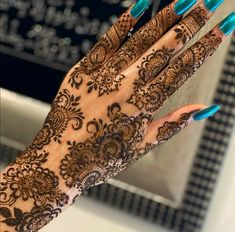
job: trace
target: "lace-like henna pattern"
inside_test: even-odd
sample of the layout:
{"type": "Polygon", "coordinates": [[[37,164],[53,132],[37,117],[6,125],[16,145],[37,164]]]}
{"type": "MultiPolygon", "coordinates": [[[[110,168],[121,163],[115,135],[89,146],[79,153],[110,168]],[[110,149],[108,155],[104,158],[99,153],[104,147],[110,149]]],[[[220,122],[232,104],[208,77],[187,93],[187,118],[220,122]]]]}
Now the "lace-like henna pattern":
{"type": "Polygon", "coordinates": [[[24,212],[20,209],[18,208],[14,208],[14,212],[13,213],[6,207],[0,207],[0,215],[4,218],[5,218],[2,222],[6,224],[11,227],[14,227],[14,230],[20,232],[25,231],[36,232],[41,228],[47,224],[52,220],[57,217],[61,210],[60,208],[52,209],[54,208],[50,205],[49,204],[39,207],[33,207],[31,211],[29,212],[24,212]]]}
{"type": "Polygon", "coordinates": [[[165,69],[163,73],[156,77],[152,82],[147,89],[143,88],[140,88],[131,95],[127,102],[134,105],[139,109],[145,108],[147,112],[153,112],[157,110],[163,104],[166,99],[170,96],[190,77],[194,74],[194,72],[200,68],[208,56],[211,56],[215,51],[222,41],[222,39],[216,35],[213,31],[211,31],[207,34],[190,48],[188,49],[177,58],[173,61],[174,62],[165,69]]]}
{"type": "Polygon", "coordinates": [[[120,19],[110,29],[100,40],[92,49],[84,59],[80,62],[79,67],[75,67],[73,72],[72,72],[68,82],[74,87],[78,89],[83,82],[82,74],[90,75],[97,70],[100,69],[103,64],[107,61],[111,54],[117,50],[121,42],[124,38],[127,33],[130,29],[135,24],[135,20],[128,13],[124,13],[120,19]]]}
{"type": "Polygon", "coordinates": [[[108,107],[108,116],[110,121],[109,124],[103,122],[100,118],[99,120],[95,119],[87,123],[87,132],[91,134],[91,137],[84,142],[76,143],[76,141],[68,142],[68,153],[61,162],[60,169],[60,173],[68,187],[76,187],[81,190],[105,181],[107,179],[112,176],[125,166],[131,163],[136,145],[142,140],[145,133],[145,127],[152,119],[151,115],[142,113],[134,117],[132,115],[131,117],[121,112],[121,107],[117,102],[108,107]]]}
{"type": "Polygon", "coordinates": [[[65,193],[61,193],[58,187],[58,178],[53,172],[46,168],[41,167],[47,160],[48,153],[44,151],[40,153],[34,147],[29,148],[19,156],[17,158],[14,164],[16,165],[11,164],[12,167],[9,168],[6,173],[3,174],[3,179],[0,184],[0,201],[1,205],[11,205],[15,203],[17,199],[21,198],[22,200],[26,201],[29,199],[34,199],[34,205],[39,206],[44,205],[49,202],[62,206],[62,202],[66,203],[66,198],[68,202],[68,197],[65,193]],[[3,191],[9,188],[11,193],[8,195],[3,191]]]}
{"type": "Polygon", "coordinates": [[[201,6],[197,6],[192,12],[183,19],[183,21],[178,24],[178,25],[174,30],[176,33],[175,41],[176,40],[178,44],[181,43],[184,45],[185,44],[194,37],[197,32],[204,26],[209,19],[209,17],[206,9],[201,6]]]}
{"type": "Polygon", "coordinates": [[[79,130],[82,126],[84,117],[79,105],[80,96],[75,96],[70,94],[69,90],[64,89],[59,92],[52,105],[51,111],[50,111],[45,120],[44,126],[33,141],[33,145],[38,149],[40,149],[45,145],[49,144],[52,138],[57,142],[61,144],[61,138],[64,131],[67,127],[70,121],[73,123],[71,127],[75,130],[79,130]]]}

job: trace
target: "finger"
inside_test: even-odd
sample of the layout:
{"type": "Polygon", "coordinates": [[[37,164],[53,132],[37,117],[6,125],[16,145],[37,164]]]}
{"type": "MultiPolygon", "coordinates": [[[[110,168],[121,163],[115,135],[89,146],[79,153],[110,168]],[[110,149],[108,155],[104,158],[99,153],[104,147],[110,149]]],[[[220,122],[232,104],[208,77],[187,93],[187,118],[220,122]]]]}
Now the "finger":
{"type": "Polygon", "coordinates": [[[106,64],[107,69],[111,67],[114,69],[114,74],[120,72],[135,61],[151,46],[180,18],[183,13],[197,1],[195,0],[179,0],[173,2],[158,13],[147,23],[130,37],[127,41],[112,57],[106,64]],[[175,13],[179,11],[179,14],[175,13]]]}
{"type": "Polygon", "coordinates": [[[221,44],[226,37],[235,29],[235,13],[231,13],[231,14],[204,36],[201,39],[179,56],[167,67],[152,81],[143,89],[134,92],[128,100],[127,102],[134,105],[140,109],[144,109],[149,112],[153,112],[160,108],[166,99],[169,97],[179,88],[202,66],[205,61],[209,56],[213,55],[216,50],[221,44]]]}
{"type": "Polygon", "coordinates": [[[120,45],[123,41],[127,34],[137,22],[140,17],[149,6],[149,0],[138,0],[135,5],[131,7],[119,17],[119,18],[105,34],[101,38],[86,56],[75,66],[73,70],[69,75],[70,77],[68,81],[72,87],[79,89],[82,83],[83,83],[83,79],[82,74],[90,75],[97,70],[101,68],[104,63],[116,52],[120,45]]]}
{"type": "Polygon", "coordinates": [[[222,0],[210,0],[208,5],[208,0],[203,0],[182,20],[177,24],[163,36],[150,48],[142,55],[138,61],[133,64],[130,68],[133,69],[134,74],[133,77],[139,76],[134,82],[134,87],[143,86],[153,79],[169,62],[171,58],[177,54],[180,50],[184,48],[189,41],[193,38],[208,21],[215,11],[218,6],[224,1],[222,0]]]}
{"type": "Polygon", "coordinates": [[[123,41],[129,31],[131,30],[145,10],[149,7],[149,0],[138,0],[135,5],[129,8],[126,12],[122,14],[119,18],[112,26],[102,37],[81,63],[81,66],[83,66],[91,71],[93,71],[97,69],[106,62],[119,47],[123,41]]]}
{"type": "Polygon", "coordinates": [[[154,148],[158,145],[168,140],[180,132],[180,131],[191,123],[195,121],[201,120],[213,116],[220,108],[220,106],[214,105],[207,107],[201,104],[194,104],[192,105],[187,105],[180,108],[174,111],[159,119],[153,121],[148,125],[145,137],[139,146],[138,151],[139,149],[139,155],[143,155],[154,148]]]}

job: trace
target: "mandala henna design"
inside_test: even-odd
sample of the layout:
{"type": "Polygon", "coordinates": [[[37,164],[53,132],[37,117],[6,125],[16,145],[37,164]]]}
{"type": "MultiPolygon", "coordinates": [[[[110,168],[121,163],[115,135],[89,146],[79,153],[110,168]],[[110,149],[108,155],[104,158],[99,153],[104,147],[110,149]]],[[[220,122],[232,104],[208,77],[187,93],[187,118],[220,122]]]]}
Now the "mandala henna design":
{"type": "Polygon", "coordinates": [[[130,14],[126,12],[121,17],[99,41],[92,49],[84,59],[80,61],[79,66],[74,68],[74,71],[72,72],[68,81],[71,85],[71,87],[79,88],[83,82],[83,74],[90,75],[101,68],[104,63],[109,59],[110,55],[116,51],[124,38],[128,32],[135,24],[136,20],[130,16],[130,14]]]}
{"type": "Polygon", "coordinates": [[[159,75],[157,76],[147,88],[140,88],[131,95],[127,102],[134,105],[139,109],[144,109],[148,112],[153,112],[160,108],[163,104],[165,100],[175,92],[178,88],[182,86],[185,81],[194,74],[196,70],[200,68],[208,56],[211,56],[215,51],[222,41],[222,39],[218,36],[212,30],[201,39],[190,48],[189,48],[177,58],[159,75]]]}
{"type": "Polygon", "coordinates": [[[101,119],[97,120],[95,119],[87,123],[87,132],[91,134],[91,137],[84,142],[77,143],[68,141],[68,153],[61,162],[60,169],[60,173],[68,187],[76,187],[81,190],[83,188],[88,188],[103,182],[111,176],[118,172],[125,164],[125,166],[130,163],[134,155],[134,151],[136,146],[143,138],[145,131],[145,127],[152,119],[151,115],[142,113],[134,117],[132,115],[131,117],[121,112],[121,107],[117,102],[108,107],[107,115],[110,121],[109,124],[103,122],[101,119]]]}
{"type": "Polygon", "coordinates": [[[174,30],[176,34],[175,40],[176,40],[178,44],[181,43],[184,45],[195,36],[195,35],[206,23],[209,19],[209,16],[205,8],[206,7],[198,6],[195,9],[187,15],[178,25],[174,30]]]}
{"type": "Polygon", "coordinates": [[[75,131],[82,127],[84,117],[79,106],[80,95],[76,97],[70,94],[69,90],[65,89],[60,91],[52,104],[51,110],[47,116],[45,120],[44,127],[40,131],[32,143],[37,149],[41,149],[45,145],[49,144],[52,137],[56,142],[61,143],[61,138],[63,133],[67,127],[69,122],[73,122],[72,127],[75,131]]]}
{"type": "Polygon", "coordinates": [[[52,220],[57,217],[61,210],[60,208],[56,208],[54,209],[52,205],[48,204],[43,206],[37,207],[33,207],[31,211],[29,212],[23,212],[21,209],[14,207],[14,213],[13,215],[9,208],[5,207],[0,207],[0,215],[5,219],[0,222],[4,223],[10,227],[14,227],[14,230],[20,232],[25,231],[36,232],[51,221],[52,220]]]}

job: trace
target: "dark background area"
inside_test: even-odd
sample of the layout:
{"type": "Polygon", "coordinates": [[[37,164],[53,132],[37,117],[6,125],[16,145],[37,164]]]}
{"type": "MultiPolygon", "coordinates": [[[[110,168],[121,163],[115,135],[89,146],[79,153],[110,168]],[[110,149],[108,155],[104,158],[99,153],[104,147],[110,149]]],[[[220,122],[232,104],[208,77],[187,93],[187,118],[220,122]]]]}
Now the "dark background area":
{"type": "MultiPolygon", "coordinates": [[[[54,8],[59,12],[64,12],[64,8],[77,12],[83,8],[82,14],[86,14],[86,9],[89,8],[89,14],[85,20],[77,21],[75,26],[79,29],[79,24],[83,24],[88,20],[92,21],[97,19],[104,25],[111,25],[109,17],[115,15],[119,15],[125,10],[121,3],[115,4],[111,4],[100,0],[95,2],[92,0],[70,1],[70,6],[56,4],[55,0],[52,8],[49,0],[44,2],[44,5],[33,6],[32,0],[27,0],[29,5],[27,11],[23,11],[24,5],[21,10],[9,5],[2,5],[0,14],[1,18],[1,25],[7,17],[5,32],[12,37],[17,39],[19,34],[24,39],[28,39],[29,31],[36,26],[40,28],[48,28],[55,31],[55,36],[59,38],[70,38],[70,46],[82,45],[83,41],[88,41],[90,46],[88,46],[87,51],[80,49],[72,55],[72,59],[62,59],[58,60],[59,54],[54,53],[44,57],[38,57],[34,48],[22,48],[20,42],[12,43],[1,34],[1,50],[0,54],[1,74],[1,81],[0,86],[4,88],[18,92],[46,102],[51,103],[66,73],[72,65],[79,61],[97,40],[96,34],[83,32],[75,33],[72,23],[69,28],[64,25],[49,23],[42,17],[41,19],[39,13],[43,11],[34,12],[34,18],[31,14],[33,8],[40,10],[41,6],[45,13],[54,8]],[[25,54],[30,56],[25,60],[25,54]]],[[[155,3],[158,7],[154,9],[152,4],[136,26],[134,31],[150,19],[152,13],[161,9],[173,0],[165,0],[160,2],[160,5],[155,3]]],[[[46,38],[42,36],[33,38],[36,45],[32,46],[41,46],[41,41],[46,38]]],[[[50,44],[47,49],[52,49],[55,44],[50,44]]],[[[83,25],[85,30],[87,25],[83,25]]],[[[49,39],[52,40],[51,36],[49,39]]]]}

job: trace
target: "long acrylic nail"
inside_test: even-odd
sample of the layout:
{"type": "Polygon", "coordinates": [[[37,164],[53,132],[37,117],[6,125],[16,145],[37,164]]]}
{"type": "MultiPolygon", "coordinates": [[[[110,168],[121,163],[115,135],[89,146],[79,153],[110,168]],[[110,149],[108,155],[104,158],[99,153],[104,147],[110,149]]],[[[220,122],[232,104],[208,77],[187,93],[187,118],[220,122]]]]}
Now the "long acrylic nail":
{"type": "Polygon", "coordinates": [[[213,12],[225,1],[223,0],[204,0],[204,3],[206,7],[209,11],[213,12]]]}
{"type": "Polygon", "coordinates": [[[198,112],[193,115],[193,120],[198,121],[209,117],[214,115],[221,107],[218,105],[213,105],[209,107],[198,112]]]}
{"type": "Polygon", "coordinates": [[[233,32],[235,29],[235,12],[232,12],[232,13],[228,15],[225,19],[220,22],[219,27],[220,29],[226,36],[233,32]]]}
{"type": "Polygon", "coordinates": [[[194,5],[197,1],[198,0],[180,0],[176,3],[174,8],[177,15],[181,15],[183,14],[194,5]]]}
{"type": "Polygon", "coordinates": [[[138,18],[149,6],[150,2],[149,4],[149,0],[138,0],[136,4],[133,7],[130,12],[131,14],[134,18],[138,18]]]}

